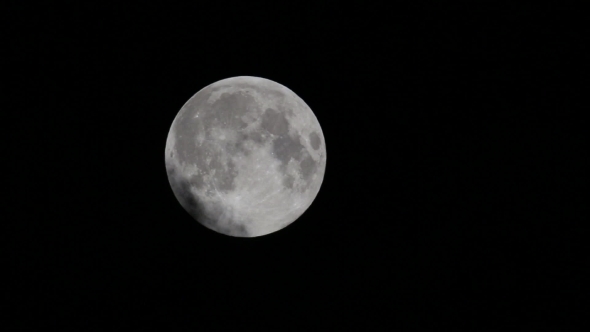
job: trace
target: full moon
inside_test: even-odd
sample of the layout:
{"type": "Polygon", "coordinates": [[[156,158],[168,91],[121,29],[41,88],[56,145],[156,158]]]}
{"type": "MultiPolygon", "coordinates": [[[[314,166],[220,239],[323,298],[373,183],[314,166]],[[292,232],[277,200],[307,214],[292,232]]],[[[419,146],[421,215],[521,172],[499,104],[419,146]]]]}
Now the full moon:
{"type": "Polygon", "coordinates": [[[291,224],[307,210],[317,196],[323,180],[326,163],[326,150],[323,132],[315,115],[307,104],[291,90],[277,82],[257,77],[241,76],[220,80],[200,90],[186,102],[173,121],[166,141],[165,162],[169,181],[174,194],[181,205],[193,218],[206,227],[222,234],[238,237],[257,237],[275,232],[291,224]]]}

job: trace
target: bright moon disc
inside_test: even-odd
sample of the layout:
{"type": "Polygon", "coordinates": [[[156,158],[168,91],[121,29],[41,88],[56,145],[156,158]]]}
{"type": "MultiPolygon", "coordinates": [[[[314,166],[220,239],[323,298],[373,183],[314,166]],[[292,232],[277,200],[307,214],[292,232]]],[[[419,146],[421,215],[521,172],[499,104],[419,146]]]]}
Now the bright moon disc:
{"type": "Polygon", "coordinates": [[[308,105],[291,90],[280,84],[264,78],[241,76],[221,80],[202,89],[189,99],[174,119],[167,138],[165,153],[165,161],[169,182],[178,201],[191,216],[206,227],[219,233],[239,237],[255,237],[272,233],[285,227],[301,216],[312,203],[318,193],[323,180],[326,163],[326,149],[323,133],[316,117],[308,105]]]}

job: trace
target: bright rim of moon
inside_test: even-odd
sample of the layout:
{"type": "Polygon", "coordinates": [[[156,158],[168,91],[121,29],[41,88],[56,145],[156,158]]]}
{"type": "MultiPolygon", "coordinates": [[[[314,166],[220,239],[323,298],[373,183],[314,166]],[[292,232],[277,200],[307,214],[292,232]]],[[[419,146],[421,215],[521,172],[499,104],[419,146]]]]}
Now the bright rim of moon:
{"type": "Polygon", "coordinates": [[[239,237],[254,237],[269,234],[286,227],[302,215],[312,203],[318,193],[323,180],[326,163],[326,151],[323,133],[316,117],[308,105],[291,90],[280,84],[264,78],[242,76],[221,80],[202,89],[189,99],[179,112],[173,122],[167,138],[165,153],[166,167],[169,181],[176,198],[188,213],[206,227],[222,234],[239,237]]]}

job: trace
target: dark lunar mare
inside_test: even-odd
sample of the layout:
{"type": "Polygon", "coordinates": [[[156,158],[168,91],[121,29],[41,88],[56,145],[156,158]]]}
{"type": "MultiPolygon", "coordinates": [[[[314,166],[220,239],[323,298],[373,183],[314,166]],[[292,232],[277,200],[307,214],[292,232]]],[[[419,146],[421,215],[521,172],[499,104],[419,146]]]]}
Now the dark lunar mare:
{"type": "Polygon", "coordinates": [[[318,150],[321,144],[321,140],[318,134],[314,131],[309,134],[310,143],[312,147],[314,150],[318,150]]]}
{"type": "MultiPolygon", "coordinates": [[[[290,137],[289,132],[290,124],[286,117],[285,112],[278,112],[270,108],[265,110],[262,119],[261,127],[267,131],[277,136],[272,143],[274,157],[281,162],[280,171],[285,174],[288,162],[292,159],[300,163],[300,170],[303,179],[308,182],[317,169],[317,164],[305,147],[300,141],[298,137],[290,137]]],[[[312,147],[319,148],[320,143],[320,139],[316,132],[312,132],[310,136],[312,147]]],[[[294,178],[287,174],[283,179],[283,185],[289,189],[293,188],[294,178]]]]}

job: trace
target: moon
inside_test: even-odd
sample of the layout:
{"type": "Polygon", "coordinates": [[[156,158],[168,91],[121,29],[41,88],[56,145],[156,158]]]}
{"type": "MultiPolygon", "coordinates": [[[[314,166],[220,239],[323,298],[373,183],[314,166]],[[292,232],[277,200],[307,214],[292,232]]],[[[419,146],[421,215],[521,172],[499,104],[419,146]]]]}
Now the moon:
{"type": "Polygon", "coordinates": [[[290,89],[276,82],[260,77],[240,76],[220,80],[201,89],[184,104],[173,121],[167,138],[165,152],[165,164],[170,185],[179,203],[193,218],[206,227],[221,234],[237,237],[255,237],[269,234],[284,228],[300,217],[309,207],[317,196],[324,178],[326,163],[326,148],[323,133],[317,118],[308,105],[290,89]]]}

